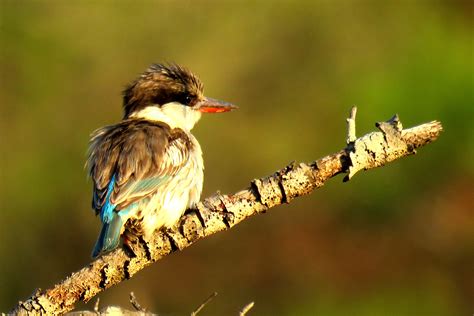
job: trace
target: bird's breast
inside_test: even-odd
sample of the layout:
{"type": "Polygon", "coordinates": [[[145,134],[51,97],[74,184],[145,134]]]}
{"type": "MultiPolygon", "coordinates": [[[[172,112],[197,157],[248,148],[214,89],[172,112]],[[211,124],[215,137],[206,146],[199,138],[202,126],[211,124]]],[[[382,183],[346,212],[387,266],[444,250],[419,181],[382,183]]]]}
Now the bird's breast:
{"type": "Polygon", "coordinates": [[[145,235],[150,235],[156,229],[162,227],[170,227],[175,225],[186,209],[194,208],[200,199],[203,185],[203,168],[204,168],[201,148],[195,137],[189,134],[189,137],[192,143],[192,148],[189,154],[189,159],[174,176],[163,182],[160,188],[150,198],[140,202],[137,206],[137,210],[140,214],[138,219],[142,222],[142,227],[145,235]]]}
{"type": "Polygon", "coordinates": [[[193,144],[193,149],[190,156],[190,168],[189,172],[194,176],[193,187],[190,191],[188,204],[187,207],[190,208],[194,207],[199,202],[202,191],[203,186],[204,174],[204,164],[203,160],[202,151],[199,143],[195,137],[190,133],[190,139],[193,144]]]}

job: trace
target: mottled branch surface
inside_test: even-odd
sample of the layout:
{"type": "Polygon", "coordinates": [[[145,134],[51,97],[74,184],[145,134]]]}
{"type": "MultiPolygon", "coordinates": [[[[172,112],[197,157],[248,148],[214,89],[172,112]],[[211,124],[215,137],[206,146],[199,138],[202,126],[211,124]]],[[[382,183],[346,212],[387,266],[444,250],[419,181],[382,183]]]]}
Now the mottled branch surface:
{"type": "Polygon", "coordinates": [[[73,309],[76,302],[81,301],[87,302],[96,295],[112,286],[132,277],[139,271],[175,251],[184,249],[200,239],[231,228],[242,221],[254,215],[266,212],[272,207],[285,203],[290,203],[293,199],[311,192],[339,173],[347,173],[345,180],[349,180],[356,172],[382,166],[387,163],[402,157],[414,154],[416,149],[437,139],[442,130],[441,123],[435,121],[404,130],[397,116],[388,121],[376,124],[379,130],[359,138],[355,137],[355,107],[348,121],[347,146],[342,150],[310,163],[293,163],[267,177],[253,180],[249,187],[236,193],[228,195],[217,193],[199,203],[197,209],[186,212],[174,228],[156,233],[151,240],[138,239],[131,246],[131,250],[120,248],[93,261],[89,265],[74,273],[48,290],[37,290],[26,302],[20,302],[11,312],[17,314],[61,314],[73,309]]]}

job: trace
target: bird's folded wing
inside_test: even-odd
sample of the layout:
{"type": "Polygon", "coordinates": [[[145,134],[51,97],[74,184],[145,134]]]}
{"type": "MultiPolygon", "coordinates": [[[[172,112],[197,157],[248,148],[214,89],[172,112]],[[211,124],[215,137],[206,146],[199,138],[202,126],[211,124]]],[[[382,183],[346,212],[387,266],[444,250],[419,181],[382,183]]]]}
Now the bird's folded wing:
{"type": "Polygon", "coordinates": [[[92,204],[97,213],[101,213],[105,205],[112,205],[114,210],[118,211],[141,199],[150,195],[159,190],[161,184],[174,175],[186,164],[189,158],[189,151],[192,144],[184,131],[177,129],[171,129],[165,124],[154,123],[138,120],[128,120],[115,125],[106,127],[95,132],[91,140],[88,162],[89,172],[94,184],[94,191],[92,204]]]}

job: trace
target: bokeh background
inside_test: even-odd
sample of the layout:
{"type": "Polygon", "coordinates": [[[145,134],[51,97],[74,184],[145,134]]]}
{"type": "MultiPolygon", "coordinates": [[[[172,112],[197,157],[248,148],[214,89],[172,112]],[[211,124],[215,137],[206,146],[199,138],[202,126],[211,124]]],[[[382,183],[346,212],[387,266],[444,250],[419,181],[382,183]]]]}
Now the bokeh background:
{"type": "MultiPolygon", "coordinates": [[[[436,119],[442,121],[446,130],[437,142],[420,150],[417,156],[402,159],[383,168],[357,175],[352,181],[343,185],[341,176],[330,181],[323,189],[240,224],[230,231],[207,238],[188,249],[168,257],[125,282],[99,295],[102,306],[113,304],[129,307],[127,294],[133,290],[142,305],[161,315],[187,315],[215,290],[220,295],[202,311],[202,315],[234,315],[250,300],[256,303],[251,315],[471,315],[474,311],[474,182],[473,11],[473,1],[212,1],[33,1],[0,1],[0,134],[1,138],[0,225],[0,311],[7,312],[18,300],[27,298],[36,287],[47,288],[88,263],[100,225],[90,208],[91,185],[83,168],[89,135],[95,128],[121,120],[121,89],[152,62],[174,61],[189,67],[204,80],[207,95],[239,104],[240,110],[227,114],[204,117],[194,130],[203,147],[206,163],[204,197],[218,190],[229,193],[245,188],[253,178],[265,176],[293,161],[311,161],[343,148],[345,139],[345,120],[352,104],[358,105],[358,135],[374,130],[374,123],[398,113],[406,127],[436,119]]],[[[93,309],[92,303],[77,305],[81,309],[93,309]]]]}

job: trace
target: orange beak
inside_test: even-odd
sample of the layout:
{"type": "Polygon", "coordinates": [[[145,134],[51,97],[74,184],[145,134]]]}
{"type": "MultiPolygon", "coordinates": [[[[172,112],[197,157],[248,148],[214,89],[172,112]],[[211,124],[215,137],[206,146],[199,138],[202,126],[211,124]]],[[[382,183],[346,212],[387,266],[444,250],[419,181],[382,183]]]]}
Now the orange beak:
{"type": "Polygon", "coordinates": [[[206,97],[202,100],[197,103],[195,107],[196,109],[197,110],[203,113],[216,113],[227,112],[239,108],[235,105],[222,101],[206,97]]]}

